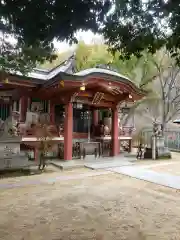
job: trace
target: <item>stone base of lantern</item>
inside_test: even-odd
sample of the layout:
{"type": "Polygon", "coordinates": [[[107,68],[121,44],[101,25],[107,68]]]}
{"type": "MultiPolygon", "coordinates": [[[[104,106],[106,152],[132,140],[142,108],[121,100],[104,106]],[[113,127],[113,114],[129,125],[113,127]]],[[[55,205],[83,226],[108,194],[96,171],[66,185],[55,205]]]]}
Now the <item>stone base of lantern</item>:
{"type": "Polygon", "coordinates": [[[164,141],[165,143],[164,137],[157,137],[157,138],[156,142],[157,141],[156,145],[157,149],[157,159],[161,159],[165,158],[168,159],[166,158],[171,158],[171,153],[168,148],[164,146],[164,141]]]}
{"type": "MultiPolygon", "coordinates": [[[[157,137],[156,140],[156,159],[170,159],[171,157],[171,153],[168,148],[164,146],[164,138],[162,137],[157,137]]],[[[152,153],[152,147],[148,148],[146,148],[144,154],[144,159],[151,159],[153,158],[152,153]]]]}

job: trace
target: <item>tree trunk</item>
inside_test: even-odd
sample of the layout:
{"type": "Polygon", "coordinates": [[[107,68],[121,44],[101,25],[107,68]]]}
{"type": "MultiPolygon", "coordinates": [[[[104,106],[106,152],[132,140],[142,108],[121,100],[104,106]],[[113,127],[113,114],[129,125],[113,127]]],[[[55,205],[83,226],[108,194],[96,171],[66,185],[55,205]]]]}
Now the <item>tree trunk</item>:
{"type": "Polygon", "coordinates": [[[40,154],[40,158],[39,161],[40,159],[39,164],[39,170],[44,170],[45,166],[46,166],[45,155],[42,151],[40,154]]]}
{"type": "Polygon", "coordinates": [[[161,127],[162,135],[164,137],[165,130],[166,128],[166,124],[165,119],[163,119],[161,127]]]}

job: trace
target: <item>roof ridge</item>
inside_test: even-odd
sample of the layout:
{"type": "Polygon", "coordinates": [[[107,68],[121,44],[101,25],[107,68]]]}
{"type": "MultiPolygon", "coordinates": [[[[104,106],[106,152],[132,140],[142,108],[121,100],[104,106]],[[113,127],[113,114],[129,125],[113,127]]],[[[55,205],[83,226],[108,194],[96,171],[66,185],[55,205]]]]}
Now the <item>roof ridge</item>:
{"type": "MultiPolygon", "coordinates": [[[[74,60],[75,56],[75,52],[73,52],[69,57],[58,65],[54,67],[49,70],[45,69],[34,68],[32,72],[34,72],[39,73],[37,72],[42,73],[47,73],[47,74],[51,73],[57,69],[59,69],[61,67],[66,66],[69,62],[70,60],[74,60]]],[[[65,70],[64,72],[66,72],[65,70]]]]}

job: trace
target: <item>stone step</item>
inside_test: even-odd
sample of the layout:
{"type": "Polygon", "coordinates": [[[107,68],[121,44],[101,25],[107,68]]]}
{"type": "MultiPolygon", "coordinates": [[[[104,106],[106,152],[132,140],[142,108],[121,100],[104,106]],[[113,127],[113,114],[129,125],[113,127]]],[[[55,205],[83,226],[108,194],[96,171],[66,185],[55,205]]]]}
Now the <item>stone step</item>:
{"type": "Polygon", "coordinates": [[[98,169],[105,169],[117,167],[128,166],[134,164],[128,161],[121,161],[121,160],[119,161],[104,162],[98,163],[86,163],[84,166],[93,170],[98,169]]]}
{"type": "Polygon", "coordinates": [[[84,162],[83,160],[79,160],[63,161],[57,160],[54,160],[50,161],[51,164],[57,168],[61,170],[69,170],[77,168],[83,168],[84,166],[84,162]]]}

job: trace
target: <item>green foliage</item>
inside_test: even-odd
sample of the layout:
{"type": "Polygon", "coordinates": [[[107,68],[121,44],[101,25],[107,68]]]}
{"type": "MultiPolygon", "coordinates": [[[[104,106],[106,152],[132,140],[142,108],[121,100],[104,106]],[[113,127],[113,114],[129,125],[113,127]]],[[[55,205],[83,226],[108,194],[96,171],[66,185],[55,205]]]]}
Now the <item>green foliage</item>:
{"type": "MultiPolygon", "coordinates": [[[[107,46],[103,44],[92,44],[88,45],[86,44],[82,41],[80,41],[77,46],[75,51],[76,61],[76,67],[75,65],[76,71],[80,71],[88,68],[92,68],[96,66],[98,64],[107,64],[112,62],[113,60],[113,56],[108,50],[107,46]]],[[[46,61],[44,64],[40,65],[38,65],[42,68],[51,69],[57,66],[68,58],[72,53],[72,51],[68,51],[58,54],[57,53],[57,58],[53,61],[52,62],[46,61]]]]}
{"type": "Polygon", "coordinates": [[[103,1],[89,0],[85,1],[79,0],[45,0],[41,1],[31,0],[27,1],[11,0],[0,0],[0,32],[3,35],[13,36],[16,41],[15,46],[12,44],[5,41],[4,36],[0,41],[1,46],[0,51],[1,58],[0,61],[0,68],[6,71],[13,70],[18,70],[23,71],[34,66],[38,62],[42,62],[46,60],[52,60],[54,57],[53,53],[54,49],[52,42],[55,38],[61,40],[76,41],[74,34],[79,30],[92,30],[93,32],[97,32],[100,24],[104,21],[104,17],[109,10],[111,1],[107,0],[103,1]],[[10,64],[8,63],[10,58],[10,64]]]}
{"type": "Polygon", "coordinates": [[[67,40],[71,42],[77,41],[74,34],[79,30],[90,30],[101,33],[104,35],[110,48],[114,53],[121,52],[121,58],[125,58],[129,59],[132,56],[140,57],[143,51],[147,50],[153,54],[164,46],[170,52],[172,57],[175,57],[178,63],[180,63],[179,51],[180,47],[180,6],[178,1],[165,1],[155,0],[151,1],[135,0],[105,0],[103,1],[89,0],[84,1],[80,0],[47,0],[41,1],[31,0],[27,1],[11,0],[0,0],[0,31],[5,34],[12,34],[17,41],[15,50],[5,44],[1,49],[1,57],[0,64],[1,68],[23,69],[24,64],[30,67],[36,63],[51,59],[51,53],[53,53],[54,47],[52,44],[53,39],[61,40],[67,40]],[[12,60],[10,66],[7,67],[10,56],[12,60]],[[114,11],[109,12],[111,6],[114,6],[114,11]]]}
{"type": "Polygon", "coordinates": [[[1,42],[0,51],[0,71],[5,72],[13,71],[14,72],[19,71],[25,74],[29,71],[34,67],[36,66],[37,62],[42,62],[46,60],[51,61],[55,58],[55,54],[53,54],[53,52],[52,48],[48,47],[43,49],[40,45],[36,46],[28,46],[22,43],[20,43],[14,42],[9,39],[8,35],[4,34],[0,38],[0,44],[1,42]]]}
{"type": "Polygon", "coordinates": [[[108,52],[107,47],[106,45],[101,44],[97,44],[87,45],[83,42],[80,42],[77,47],[76,52],[76,67],[77,71],[84,70],[82,69],[92,68],[99,64],[107,64],[111,62],[113,57],[112,57],[111,53],[108,52]]]}
{"type": "Polygon", "coordinates": [[[114,12],[107,17],[106,22],[103,27],[102,32],[107,40],[107,42],[111,48],[112,51],[122,51],[122,57],[128,58],[133,55],[137,56],[141,56],[142,51],[148,49],[148,51],[154,54],[164,46],[170,52],[172,57],[175,57],[179,64],[180,62],[180,57],[179,53],[180,45],[180,6],[179,1],[165,1],[155,0],[151,1],[135,0],[115,0],[115,8],[114,12]]]}

